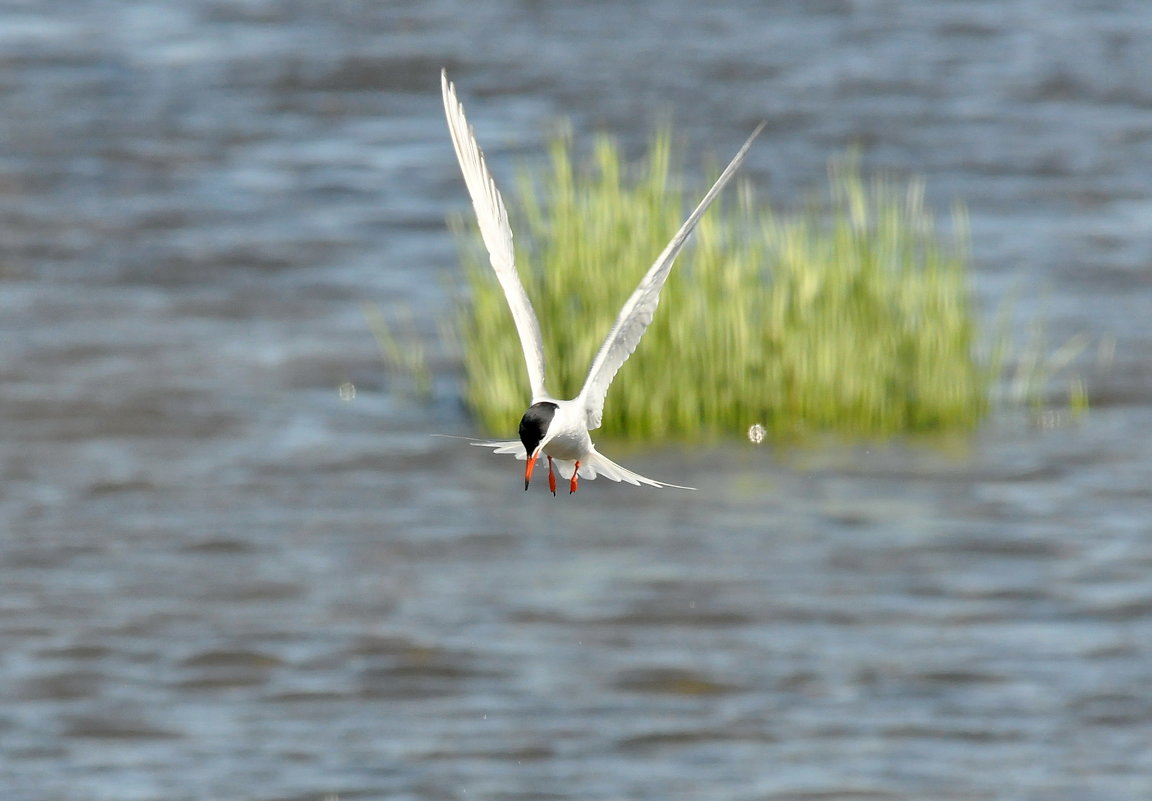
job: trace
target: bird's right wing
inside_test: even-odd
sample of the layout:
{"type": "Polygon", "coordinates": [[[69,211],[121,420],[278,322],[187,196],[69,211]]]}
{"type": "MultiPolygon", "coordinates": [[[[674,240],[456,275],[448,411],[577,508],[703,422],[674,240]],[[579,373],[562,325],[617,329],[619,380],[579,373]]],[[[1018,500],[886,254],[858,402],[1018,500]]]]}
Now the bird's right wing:
{"type": "Polygon", "coordinates": [[[457,99],[454,86],[442,70],[442,97],[451,138],[477,217],[482,238],[489,253],[490,262],[503,289],[518,332],[530,383],[533,402],[549,397],[545,387],[544,356],[539,323],[515,268],[512,235],[504,202],[487,167],[483,154],[466,119],[462,105],[457,99]]]}
{"type": "Polygon", "coordinates": [[[659,302],[659,295],[676,258],[705,212],[737,170],[753,142],[766,124],[762,122],[750,136],[642,279],[639,285],[623,306],[614,324],[595,357],[579,396],[585,406],[587,426],[590,430],[600,427],[606,393],[616,373],[634,351],[652,319],[659,302]]]}

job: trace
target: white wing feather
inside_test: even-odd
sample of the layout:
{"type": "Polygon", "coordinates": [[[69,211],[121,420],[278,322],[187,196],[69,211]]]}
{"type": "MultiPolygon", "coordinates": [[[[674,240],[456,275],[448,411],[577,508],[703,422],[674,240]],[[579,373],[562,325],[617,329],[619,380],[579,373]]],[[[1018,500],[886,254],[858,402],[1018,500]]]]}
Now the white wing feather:
{"type": "Polygon", "coordinates": [[[491,264],[505,294],[520,339],[534,402],[550,397],[546,389],[543,344],[538,321],[515,268],[512,235],[504,202],[487,167],[483,154],[466,119],[462,105],[456,98],[455,89],[442,70],[442,97],[451,138],[477,217],[481,234],[489,255],[491,264]]]}
{"type": "Polygon", "coordinates": [[[695,209],[689,216],[646,274],[625,304],[594,359],[579,397],[585,406],[588,430],[597,429],[601,423],[605,396],[616,373],[634,351],[652,319],[659,302],[659,295],[676,258],[705,212],[737,170],[751,145],[766,124],[761,123],[747,140],[695,209]]]}

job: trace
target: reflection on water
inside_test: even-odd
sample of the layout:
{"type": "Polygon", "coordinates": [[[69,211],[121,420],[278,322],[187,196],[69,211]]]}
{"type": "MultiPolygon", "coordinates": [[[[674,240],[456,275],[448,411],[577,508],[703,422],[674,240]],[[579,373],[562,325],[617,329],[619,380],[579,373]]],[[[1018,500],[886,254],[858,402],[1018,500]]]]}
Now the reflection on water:
{"type": "Polygon", "coordinates": [[[41,3],[5,12],[0,157],[0,732],[5,799],[635,798],[688,799],[1132,799],[1152,796],[1152,651],[1152,402],[1148,205],[1152,97],[1146,81],[1152,22],[1139,0],[1097,8],[956,3],[683,4],[638,26],[632,7],[522,4],[298,4],[197,1],[175,5],[41,3]],[[453,397],[451,353],[433,354],[442,377],[430,406],[393,390],[360,309],[363,300],[409,316],[430,337],[449,304],[454,248],[441,223],[461,197],[436,94],[442,64],[467,85],[497,173],[510,176],[514,151],[537,157],[547,120],[570,113],[579,134],[606,126],[637,147],[656,113],[674,108],[679,130],[707,148],[767,117],[766,144],[750,155],[748,173],[779,200],[819,181],[827,157],[856,141],[866,164],[925,174],[940,202],[960,195],[970,203],[981,296],[992,302],[1021,283],[1023,315],[1044,307],[1057,342],[1077,331],[1118,340],[1112,373],[1088,378],[1098,406],[1079,426],[1046,430],[1004,419],[954,451],[908,444],[780,453],[735,436],[719,449],[612,453],[703,491],[688,495],[593,483],[572,499],[519,491],[515,464],[427,433],[471,433],[453,397]]]}

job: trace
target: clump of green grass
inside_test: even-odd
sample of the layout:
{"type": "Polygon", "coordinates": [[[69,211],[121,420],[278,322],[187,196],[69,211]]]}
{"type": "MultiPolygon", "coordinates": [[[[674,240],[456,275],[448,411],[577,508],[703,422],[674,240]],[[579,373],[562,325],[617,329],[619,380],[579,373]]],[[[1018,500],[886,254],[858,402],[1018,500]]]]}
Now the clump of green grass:
{"type": "MultiPolygon", "coordinates": [[[[694,438],[740,434],[757,422],[777,437],[829,431],[868,436],[974,427],[986,413],[1005,352],[1001,342],[983,343],[970,295],[964,213],[953,211],[951,236],[942,236],[917,182],[862,178],[856,160],[847,157],[832,164],[827,197],[800,212],[784,215],[759,202],[746,184],[727,192],[707,213],[671,275],[651,327],[611,387],[605,407],[603,430],[636,438],[694,438]]],[[[578,393],[590,362],[625,299],[675,231],[698,192],[687,193],[672,176],[681,174],[667,129],[655,135],[646,161],[633,173],[624,169],[619,148],[609,137],[597,139],[588,168],[575,168],[569,136],[561,135],[551,144],[551,169],[538,180],[523,172],[507,200],[516,241],[518,269],[543,327],[550,391],[564,398],[578,393]]],[[[460,313],[459,332],[466,358],[465,400],[483,426],[494,432],[511,431],[529,399],[524,364],[512,320],[477,235],[462,237],[470,296],[460,313]]]]}
{"type": "MultiPolygon", "coordinates": [[[[402,341],[396,336],[383,313],[377,306],[365,303],[362,307],[362,313],[391,374],[406,377],[415,393],[420,396],[429,397],[432,393],[432,377],[424,347],[416,336],[410,334],[402,341]]],[[[404,321],[409,332],[414,328],[413,321],[409,318],[404,321]]]]}

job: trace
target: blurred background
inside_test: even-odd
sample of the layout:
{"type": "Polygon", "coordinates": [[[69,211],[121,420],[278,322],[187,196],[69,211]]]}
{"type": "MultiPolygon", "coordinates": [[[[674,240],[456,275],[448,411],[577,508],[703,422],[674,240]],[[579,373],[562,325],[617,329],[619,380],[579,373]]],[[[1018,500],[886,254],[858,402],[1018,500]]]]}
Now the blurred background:
{"type": "Polygon", "coordinates": [[[1124,801],[1152,796],[1152,103],[1152,19],[1145,0],[677,2],[187,0],[177,3],[10,1],[0,6],[0,785],[9,801],[170,801],[174,799],[1004,799],[1124,801]],[[924,176],[931,204],[968,203],[977,298],[990,315],[1010,296],[1021,320],[1044,319],[1052,346],[1081,333],[1092,341],[1081,362],[1093,409],[1081,419],[1000,415],[971,437],[785,451],[735,438],[708,448],[612,449],[611,456],[643,474],[701,488],[683,494],[588,482],[574,498],[522,491],[517,463],[430,433],[476,434],[459,401],[459,353],[440,334],[458,296],[457,248],[443,221],[468,204],[444,126],[438,83],[442,66],[456,82],[499,182],[510,183],[517,164],[543,163],[550,126],[566,116],[579,143],[606,129],[639,155],[657,120],[670,118],[688,153],[726,159],[761,118],[769,122],[743,170],[764,196],[786,207],[825,183],[826,160],[858,145],[864,169],[924,176]],[[414,395],[385,370],[363,311],[367,303],[426,342],[435,378],[431,400],[414,395]]]}

